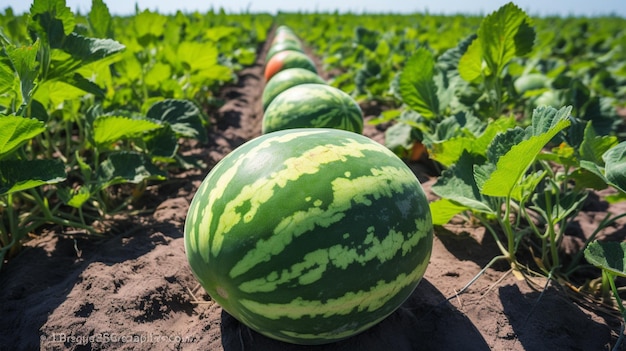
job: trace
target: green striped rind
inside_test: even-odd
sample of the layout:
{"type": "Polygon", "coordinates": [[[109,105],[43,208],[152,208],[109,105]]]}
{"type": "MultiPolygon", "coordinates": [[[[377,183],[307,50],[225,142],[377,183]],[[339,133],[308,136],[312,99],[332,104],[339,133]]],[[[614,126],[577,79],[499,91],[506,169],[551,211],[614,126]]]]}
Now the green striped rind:
{"type": "MultiPolygon", "coordinates": [[[[302,68],[310,71],[317,74],[317,70],[313,61],[305,54],[301,52],[297,51],[290,50],[286,50],[281,56],[274,57],[274,59],[279,59],[283,62],[279,71],[294,68],[302,68]]],[[[277,74],[275,72],[274,76],[277,74]]]]}
{"type": "Polygon", "coordinates": [[[292,30],[287,28],[287,27],[282,26],[277,28],[275,35],[272,41],[272,46],[273,46],[280,43],[288,41],[288,42],[292,42],[301,47],[301,43],[299,38],[292,30]]]}
{"type": "Polygon", "coordinates": [[[282,92],[297,85],[309,83],[325,84],[325,81],[317,74],[306,69],[300,68],[290,68],[281,71],[274,75],[266,85],[263,91],[262,97],[263,107],[264,111],[268,107],[272,100],[282,92]]]}
{"type": "Polygon", "coordinates": [[[292,50],[293,51],[303,52],[303,50],[300,44],[301,43],[290,41],[282,41],[284,42],[279,42],[271,46],[267,54],[266,58],[266,62],[270,60],[274,55],[282,51],[292,50]]]}
{"type": "Polygon", "coordinates": [[[362,134],[363,126],[363,114],[358,104],[349,95],[334,87],[324,84],[301,84],[288,89],[276,96],[266,109],[262,123],[263,134],[275,131],[296,128],[330,128],[346,130],[362,134]]]}
{"type": "Polygon", "coordinates": [[[396,310],[412,292],[425,273],[432,247],[432,224],[427,200],[417,179],[403,162],[383,146],[359,134],[334,129],[294,129],[263,135],[239,147],[216,165],[200,186],[190,206],[185,226],[185,247],[192,270],[209,295],[230,314],[253,329],[272,338],[298,344],[322,344],[342,339],[361,332],[374,325],[396,310]]]}

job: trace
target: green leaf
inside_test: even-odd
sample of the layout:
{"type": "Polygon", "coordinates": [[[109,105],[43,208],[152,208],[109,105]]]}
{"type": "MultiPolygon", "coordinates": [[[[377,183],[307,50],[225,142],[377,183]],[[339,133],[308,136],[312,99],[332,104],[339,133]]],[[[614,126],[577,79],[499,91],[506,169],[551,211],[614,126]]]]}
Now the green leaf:
{"type": "Polygon", "coordinates": [[[587,247],[584,252],[585,259],[591,264],[601,269],[602,269],[615,276],[626,277],[626,242],[602,242],[597,240],[590,243],[587,247]]]}
{"type": "Polygon", "coordinates": [[[449,168],[443,171],[442,174],[432,188],[433,192],[442,198],[447,199],[472,210],[488,213],[493,213],[486,200],[481,194],[473,174],[474,165],[479,165],[485,162],[484,157],[463,152],[458,161],[449,168]]]}
{"type": "Polygon", "coordinates": [[[196,42],[186,41],[181,43],[177,50],[177,54],[180,61],[187,65],[188,69],[192,71],[198,71],[210,69],[216,65],[219,53],[217,46],[210,42],[200,43],[202,42],[196,42]]]}
{"type": "Polygon", "coordinates": [[[30,8],[30,15],[33,20],[30,24],[39,35],[53,48],[60,48],[64,40],[65,36],[69,35],[74,29],[76,22],[73,14],[70,8],[66,6],[65,0],[34,0],[30,8]]]}
{"type": "Polygon", "coordinates": [[[481,43],[482,56],[487,66],[494,75],[499,76],[505,66],[512,59],[517,56],[523,56],[529,53],[532,49],[535,38],[535,32],[531,25],[531,19],[526,15],[524,11],[511,2],[509,2],[493,13],[484,18],[478,30],[478,39],[481,43]]]}
{"type": "Polygon", "coordinates": [[[603,167],[604,163],[602,155],[610,149],[618,144],[618,139],[614,136],[598,136],[595,131],[591,122],[588,122],[585,128],[583,140],[580,146],[579,151],[581,159],[595,163],[603,167]]]}
{"type": "Polygon", "coordinates": [[[204,143],[208,140],[206,130],[202,124],[201,113],[199,109],[190,101],[186,100],[167,99],[154,103],[147,112],[147,117],[158,121],[167,122],[176,133],[180,136],[197,139],[204,143]]]}
{"type": "Polygon", "coordinates": [[[65,180],[66,176],[64,163],[58,160],[37,160],[8,160],[0,161],[0,195],[21,191],[37,187],[46,184],[53,184],[65,180]]]}
{"type": "Polygon", "coordinates": [[[124,50],[125,46],[114,40],[110,39],[89,38],[75,33],[71,33],[66,38],[63,44],[63,52],[53,52],[49,75],[48,79],[60,78],[80,68],[85,65],[107,58],[124,50]]]}
{"type": "Polygon", "coordinates": [[[136,15],[133,19],[133,24],[139,43],[144,47],[148,45],[152,39],[161,36],[164,32],[165,25],[167,21],[167,17],[157,13],[150,12],[148,9],[136,15]]]}
{"type": "Polygon", "coordinates": [[[11,115],[9,116],[0,116],[0,159],[1,159],[7,156],[27,141],[33,138],[37,135],[45,131],[45,123],[34,118],[28,118],[11,115]]]}
{"type": "Polygon", "coordinates": [[[93,127],[94,137],[95,144],[103,145],[118,141],[122,139],[126,139],[136,137],[146,132],[163,127],[161,124],[145,119],[134,119],[126,117],[116,116],[102,116],[95,119],[93,127]]]}
{"type": "Polygon", "coordinates": [[[12,63],[5,49],[0,51],[0,95],[10,91],[14,90],[14,83],[16,80],[16,74],[13,67],[12,63]]]}
{"type": "Polygon", "coordinates": [[[477,83],[482,80],[482,72],[483,68],[482,53],[481,41],[476,37],[471,43],[465,52],[461,57],[459,61],[458,70],[460,75],[465,81],[477,83]]]}
{"type": "Polygon", "coordinates": [[[439,199],[429,203],[432,219],[434,225],[443,225],[447,223],[456,215],[464,211],[469,209],[467,206],[461,205],[452,201],[448,199],[439,199]]]}
{"type": "Polygon", "coordinates": [[[533,135],[529,138],[520,142],[512,147],[509,151],[498,159],[495,171],[491,175],[489,179],[485,182],[481,190],[484,195],[505,197],[510,195],[513,190],[519,183],[526,171],[534,162],[536,157],[550,140],[571,123],[566,112],[570,110],[569,106],[557,111],[549,107],[544,109],[536,109],[533,114],[546,114],[555,117],[554,121],[538,116],[533,116],[533,121],[537,121],[538,126],[533,126],[529,130],[536,131],[544,130],[543,126],[549,123],[552,128],[539,135],[533,135]]]}
{"type": "Polygon", "coordinates": [[[91,10],[88,15],[88,20],[95,37],[101,38],[105,38],[110,37],[112,18],[109,9],[103,0],[92,0],[91,10]]]}
{"type": "Polygon", "coordinates": [[[114,184],[132,183],[136,184],[146,180],[166,180],[166,173],[156,167],[145,155],[133,152],[120,152],[118,153],[110,154],[107,160],[103,161],[100,165],[99,171],[97,176],[101,190],[114,184]]]}
{"type": "Polygon", "coordinates": [[[515,200],[521,203],[525,201],[529,195],[531,195],[536,189],[547,173],[544,170],[536,172],[531,173],[523,178],[519,185],[514,188],[510,196],[515,200]]]}
{"type": "Polygon", "coordinates": [[[501,118],[488,124],[483,133],[478,136],[473,135],[466,135],[450,138],[433,144],[433,149],[431,153],[431,158],[439,162],[444,166],[448,167],[454,163],[465,150],[473,154],[486,156],[489,145],[497,134],[515,126],[515,122],[514,118],[501,118]]]}
{"type": "Polygon", "coordinates": [[[20,86],[20,91],[22,100],[21,104],[27,104],[31,97],[35,85],[36,79],[39,74],[39,64],[37,60],[37,56],[39,51],[40,42],[38,39],[35,43],[29,46],[20,47],[16,47],[9,45],[5,47],[7,54],[11,61],[13,67],[19,78],[20,86]]]}
{"type": "Polygon", "coordinates": [[[564,107],[558,110],[549,106],[538,106],[533,112],[531,125],[526,129],[530,136],[536,136],[541,135],[551,130],[559,123],[570,116],[572,110],[571,106],[564,107]]]}
{"type": "Polygon", "coordinates": [[[76,208],[81,208],[83,204],[91,198],[90,190],[86,187],[81,187],[77,189],[70,189],[66,187],[62,187],[57,190],[58,196],[63,202],[69,206],[76,208]]]}
{"type": "Polygon", "coordinates": [[[610,149],[601,156],[605,163],[605,175],[610,184],[623,192],[626,192],[626,141],[623,141],[616,146],[610,149]]]}
{"type": "Polygon", "coordinates": [[[175,133],[168,123],[164,128],[161,128],[148,133],[144,139],[146,143],[146,147],[151,157],[165,161],[173,159],[178,148],[178,141],[175,133]]]}
{"type": "Polygon", "coordinates": [[[408,61],[400,75],[399,84],[400,94],[404,103],[414,110],[418,112],[425,118],[433,118],[439,115],[439,100],[437,94],[437,87],[433,79],[434,73],[435,61],[431,52],[427,49],[422,47],[418,49],[408,61]]]}

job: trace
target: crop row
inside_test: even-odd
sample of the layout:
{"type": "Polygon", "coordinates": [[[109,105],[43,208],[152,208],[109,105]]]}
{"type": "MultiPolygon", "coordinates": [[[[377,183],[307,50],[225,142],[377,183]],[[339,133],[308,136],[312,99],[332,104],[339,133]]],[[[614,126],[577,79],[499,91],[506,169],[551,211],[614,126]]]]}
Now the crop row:
{"type": "Polygon", "coordinates": [[[52,223],[92,235],[101,233],[93,227],[118,211],[129,211],[150,182],[166,180],[169,170],[202,166],[202,160],[186,158],[179,154],[180,145],[186,138],[207,142],[208,111],[220,105],[217,94],[224,85],[236,81],[236,71],[255,62],[257,47],[264,42],[273,20],[269,15],[227,15],[222,12],[211,12],[204,15],[163,15],[145,10],[129,17],[113,17],[102,0],[93,1],[91,11],[85,16],[73,14],[63,1],[34,1],[29,14],[15,15],[8,9],[0,18],[2,50],[0,56],[0,264],[9,251],[16,252],[23,237],[52,223]]]}
{"type": "MultiPolygon", "coordinates": [[[[169,170],[202,166],[201,160],[183,158],[178,152],[184,139],[206,140],[207,112],[221,103],[216,94],[226,84],[234,82],[238,70],[255,62],[258,48],[265,41],[273,23],[286,24],[317,54],[332,77],[327,83],[355,101],[381,103],[384,112],[370,123],[390,123],[385,140],[387,147],[400,156],[435,163],[441,170],[433,190],[441,199],[430,204],[435,224],[443,225],[457,215],[484,225],[502,250],[497,259],[507,260],[515,272],[525,273],[525,264],[517,261],[521,248],[535,255],[536,270],[547,276],[567,280],[580,268],[584,251],[564,262],[559,244],[591,192],[612,187],[611,202],[626,199],[626,147],[623,118],[618,112],[626,100],[626,26],[623,18],[531,18],[511,2],[485,17],[386,14],[382,15],[280,13],[276,18],[266,14],[227,14],[223,12],[166,15],[144,10],[128,17],[111,16],[103,0],[94,0],[88,15],[73,14],[63,0],[34,0],[29,14],[15,15],[9,8],[0,17],[2,50],[0,54],[0,265],[27,234],[51,223],[97,235],[93,224],[120,210],[128,210],[150,182],[165,180],[169,170]]],[[[589,261],[608,267],[594,235],[626,215],[610,214],[586,243],[589,261]]],[[[614,269],[605,280],[613,282],[614,269]]]]}

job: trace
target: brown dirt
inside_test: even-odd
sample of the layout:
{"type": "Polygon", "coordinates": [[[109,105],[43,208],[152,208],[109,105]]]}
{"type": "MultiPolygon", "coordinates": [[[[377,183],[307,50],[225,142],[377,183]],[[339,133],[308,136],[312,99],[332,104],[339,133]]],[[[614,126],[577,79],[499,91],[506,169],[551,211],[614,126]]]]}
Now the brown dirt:
{"type": "MultiPolygon", "coordinates": [[[[343,341],[319,347],[290,345],[266,338],[242,325],[209,299],[193,278],[184,253],[183,226],[190,199],[209,168],[240,144],[260,134],[263,61],[259,59],[255,65],[241,71],[239,83],[224,90],[223,95],[227,102],[213,117],[208,145],[189,144],[185,153],[199,157],[210,166],[204,171],[194,170],[172,175],[172,180],[149,189],[144,202],[159,203],[154,213],[124,220],[121,226],[128,230],[98,240],[66,235],[60,230],[50,232],[28,242],[21,254],[8,263],[0,275],[0,350],[310,350],[608,350],[615,344],[619,327],[619,319],[595,305],[582,303],[564,288],[550,283],[542,294],[506,272],[500,264],[490,269],[463,294],[455,298],[456,293],[469,281],[498,253],[493,240],[482,228],[453,224],[436,230],[432,257],[424,278],[412,295],[395,313],[366,332],[343,341]]],[[[591,230],[608,208],[590,208],[581,219],[581,232],[591,230]]],[[[420,164],[411,164],[431,199],[430,186],[435,180],[425,174],[420,164]]],[[[381,127],[367,126],[364,134],[380,142],[385,139],[381,127]]],[[[624,222],[603,235],[624,237],[624,222]]],[[[536,278],[540,285],[547,284],[544,279],[536,278]]],[[[611,210],[624,212],[623,206],[611,210]]],[[[264,58],[265,47],[258,57],[264,58]]]]}

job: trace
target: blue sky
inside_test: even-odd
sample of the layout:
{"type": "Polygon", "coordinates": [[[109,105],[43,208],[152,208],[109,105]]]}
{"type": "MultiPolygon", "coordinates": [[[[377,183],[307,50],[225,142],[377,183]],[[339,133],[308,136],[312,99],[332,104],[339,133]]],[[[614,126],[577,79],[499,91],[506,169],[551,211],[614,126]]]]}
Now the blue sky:
{"type": "MultiPolygon", "coordinates": [[[[508,1],[488,0],[477,1],[457,0],[344,0],[322,0],[304,1],[282,0],[259,1],[245,0],[179,0],[175,1],[153,0],[104,0],[113,14],[133,14],[136,3],[141,10],[145,9],[156,10],[163,13],[174,12],[178,9],[185,11],[205,11],[212,7],[216,9],[222,7],[229,12],[241,12],[247,10],[254,12],[266,12],[275,13],[279,10],[286,11],[304,11],[308,12],[319,11],[351,11],[356,13],[369,12],[377,13],[384,12],[404,13],[429,11],[434,14],[451,14],[455,13],[486,14],[495,10],[508,1]]],[[[588,16],[616,14],[626,18],[626,0],[518,0],[513,2],[532,16],[559,15],[584,15],[588,16]]],[[[18,13],[27,12],[32,1],[24,0],[0,0],[0,12],[10,5],[18,13]]],[[[91,4],[91,0],[66,0],[68,6],[75,11],[79,10],[84,13],[89,11],[91,4]]]]}

